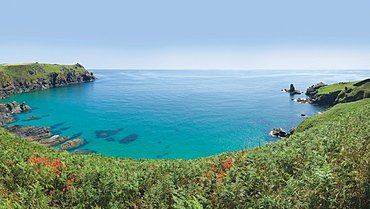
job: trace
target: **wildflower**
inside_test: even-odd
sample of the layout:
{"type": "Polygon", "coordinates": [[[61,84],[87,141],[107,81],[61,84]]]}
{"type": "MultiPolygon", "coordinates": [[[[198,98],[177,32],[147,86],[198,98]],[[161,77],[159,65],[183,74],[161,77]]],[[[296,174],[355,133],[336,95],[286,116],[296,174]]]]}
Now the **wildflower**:
{"type": "Polygon", "coordinates": [[[223,175],[221,174],[217,174],[217,177],[223,177],[223,175]]]}
{"type": "Polygon", "coordinates": [[[49,196],[52,196],[53,195],[53,191],[49,191],[49,196]]]}

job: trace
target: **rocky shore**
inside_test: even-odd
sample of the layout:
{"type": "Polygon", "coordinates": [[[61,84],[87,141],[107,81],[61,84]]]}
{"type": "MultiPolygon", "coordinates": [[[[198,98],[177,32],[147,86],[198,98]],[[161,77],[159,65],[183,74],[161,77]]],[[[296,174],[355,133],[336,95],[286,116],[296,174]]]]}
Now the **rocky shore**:
{"type": "Polygon", "coordinates": [[[29,106],[24,103],[20,104],[14,101],[11,103],[4,103],[0,104],[0,126],[3,126],[14,121],[14,114],[24,112],[31,109],[29,106]]]}
{"type": "Polygon", "coordinates": [[[41,64],[35,63],[30,64],[12,65],[0,65],[0,98],[5,98],[11,95],[18,94],[26,92],[32,92],[40,90],[45,90],[54,87],[93,81],[97,79],[94,75],[86,70],[83,66],[78,63],[74,65],[41,64]]]}
{"type": "MultiPolygon", "coordinates": [[[[11,125],[5,128],[8,132],[21,138],[23,138],[45,146],[50,147],[58,145],[64,143],[60,146],[59,150],[72,150],[87,144],[86,140],[80,138],[68,141],[67,140],[75,138],[74,136],[70,137],[55,135],[51,136],[50,127],[25,126],[19,125],[11,125]]],[[[11,122],[14,121],[14,114],[23,112],[32,109],[28,105],[24,104],[25,103],[20,104],[15,101],[11,103],[6,103],[0,104],[0,120],[2,123],[2,127],[11,122]]],[[[94,151],[77,151],[78,154],[85,154],[94,153],[94,151]]]]}
{"type": "Polygon", "coordinates": [[[50,137],[51,134],[48,127],[44,127],[28,126],[22,127],[24,126],[18,125],[11,125],[5,128],[9,131],[8,132],[21,138],[28,139],[26,140],[34,141],[42,139],[48,137],[50,137]]]}
{"type": "MultiPolygon", "coordinates": [[[[370,98],[370,78],[364,80],[352,82],[342,82],[330,85],[325,84],[321,82],[317,84],[311,86],[306,90],[305,94],[307,97],[303,98],[291,99],[292,101],[296,101],[302,103],[308,103],[314,105],[319,105],[331,107],[339,103],[345,103],[357,101],[366,98],[370,98]]],[[[271,130],[270,135],[275,136],[280,138],[289,137],[294,131],[294,129],[287,133],[283,129],[279,128],[275,128],[271,130]]],[[[292,94],[300,94],[304,93],[296,89],[292,83],[289,90],[287,89],[281,90],[292,94]]],[[[306,114],[302,113],[301,116],[306,118],[306,114]]]]}
{"type": "MultiPolygon", "coordinates": [[[[0,65],[0,99],[2,99],[12,95],[27,92],[31,92],[48,89],[52,87],[65,86],[67,85],[93,81],[97,79],[94,75],[86,70],[83,66],[78,63],[74,65],[42,64],[36,63],[29,63],[27,64],[12,64],[0,65]]],[[[19,125],[11,125],[5,128],[9,133],[45,146],[50,147],[58,145],[64,142],[61,146],[60,150],[71,150],[81,146],[87,143],[84,139],[75,139],[70,141],[66,141],[74,138],[74,136],[70,137],[55,135],[51,137],[50,127],[23,126],[19,125]]],[[[24,103],[20,104],[14,101],[15,102],[0,104],[0,126],[4,126],[14,121],[14,114],[25,112],[31,109],[29,106],[24,103]]],[[[78,154],[85,154],[94,153],[94,151],[84,150],[79,152],[77,151],[78,154]]],[[[40,117],[35,116],[31,116],[23,121],[41,119],[40,117]]]]}

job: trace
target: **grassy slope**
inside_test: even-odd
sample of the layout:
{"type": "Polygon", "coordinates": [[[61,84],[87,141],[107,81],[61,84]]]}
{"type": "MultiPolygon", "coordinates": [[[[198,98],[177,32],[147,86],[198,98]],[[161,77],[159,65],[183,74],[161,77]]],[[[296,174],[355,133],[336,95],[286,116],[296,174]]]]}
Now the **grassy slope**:
{"type": "Polygon", "coordinates": [[[64,72],[73,70],[78,73],[86,72],[85,68],[79,65],[66,65],[48,64],[28,63],[23,64],[4,64],[0,65],[0,84],[4,84],[9,81],[10,82],[15,80],[22,81],[28,81],[37,80],[37,78],[42,78],[47,79],[49,74],[54,72],[59,74],[63,74],[64,72]]]}
{"type": "Polygon", "coordinates": [[[13,136],[5,132],[0,133],[0,206],[7,208],[21,207],[38,208],[52,207],[97,208],[203,208],[211,207],[222,208],[251,208],[367,208],[370,198],[370,98],[351,103],[341,104],[323,114],[307,119],[293,136],[256,148],[233,152],[192,160],[144,160],[120,159],[98,155],[79,156],[44,147],[13,136]]]}
{"type": "MultiPolygon", "coordinates": [[[[346,102],[351,101],[355,101],[359,99],[365,98],[369,98],[370,96],[370,81],[366,82],[364,82],[365,80],[363,81],[349,82],[343,82],[330,85],[324,85],[318,89],[317,93],[313,96],[320,99],[325,102],[326,98],[330,98],[330,95],[337,94],[339,94],[333,98],[333,102],[332,99],[326,99],[331,101],[328,103],[334,103],[334,104],[346,102]],[[361,82],[365,84],[359,85],[362,83],[361,82]]],[[[327,105],[331,105],[333,104],[329,104],[327,105]]]]}

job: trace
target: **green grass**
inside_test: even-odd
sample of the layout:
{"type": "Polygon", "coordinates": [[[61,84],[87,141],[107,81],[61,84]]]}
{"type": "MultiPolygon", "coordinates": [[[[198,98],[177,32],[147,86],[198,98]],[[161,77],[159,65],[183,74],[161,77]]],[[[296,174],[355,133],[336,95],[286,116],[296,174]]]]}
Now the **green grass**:
{"type": "Polygon", "coordinates": [[[359,101],[336,106],[323,114],[306,119],[292,136],[260,147],[191,160],[137,160],[122,158],[116,158],[93,154],[81,156],[59,151],[36,144],[9,134],[5,131],[0,132],[0,208],[170,208],[369,208],[370,194],[370,99],[364,99],[359,101]]]}
{"type": "Polygon", "coordinates": [[[310,128],[315,126],[320,125],[323,123],[331,121],[333,122],[344,115],[346,115],[349,111],[354,112],[360,111],[368,106],[370,102],[369,99],[365,99],[361,100],[357,101],[359,102],[351,103],[346,103],[338,104],[333,107],[332,107],[330,111],[326,111],[321,114],[315,115],[311,117],[307,118],[302,122],[301,122],[297,128],[296,127],[295,133],[302,132],[310,128]]]}
{"type": "Polygon", "coordinates": [[[319,88],[318,88],[316,93],[310,97],[316,98],[318,100],[317,103],[321,105],[327,105],[332,106],[336,104],[341,103],[356,101],[360,99],[366,98],[370,98],[370,79],[365,79],[367,80],[352,82],[343,82],[330,85],[323,85],[319,88]]]}
{"type": "Polygon", "coordinates": [[[328,94],[332,92],[341,91],[345,89],[345,87],[349,88],[353,87],[353,84],[358,82],[342,82],[334,84],[330,85],[327,85],[318,89],[318,93],[321,94],[328,94]]]}
{"type": "Polygon", "coordinates": [[[49,64],[27,63],[25,64],[6,64],[0,65],[0,72],[1,74],[5,74],[14,79],[18,79],[33,80],[39,78],[47,78],[47,76],[51,73],[61,73],[73,71],[80,73],[80,72],[84,72],[86,71],[81,65],[81,67],[77,65],[65,65],[49,64]]]}

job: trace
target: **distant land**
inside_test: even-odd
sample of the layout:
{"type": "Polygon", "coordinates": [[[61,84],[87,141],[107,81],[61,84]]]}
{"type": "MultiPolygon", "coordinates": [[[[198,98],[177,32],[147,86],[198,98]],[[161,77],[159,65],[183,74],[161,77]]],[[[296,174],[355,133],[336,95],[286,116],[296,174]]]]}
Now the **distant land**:
{"type": "Polygon", "coordinates": [[[52,87],[69,85],[70,84],[86,82],[93,81],[97,79],[94,75],[86,70],[82,65],[78,63],[74,65],[45,64],[37,63],[25,63],[23,64],[4,64],[0,65],[0,98],[5,98],[11,95],[27,92],[31,92],[39,90],[44,90],[52,87]]]}

